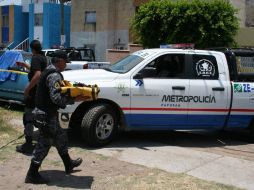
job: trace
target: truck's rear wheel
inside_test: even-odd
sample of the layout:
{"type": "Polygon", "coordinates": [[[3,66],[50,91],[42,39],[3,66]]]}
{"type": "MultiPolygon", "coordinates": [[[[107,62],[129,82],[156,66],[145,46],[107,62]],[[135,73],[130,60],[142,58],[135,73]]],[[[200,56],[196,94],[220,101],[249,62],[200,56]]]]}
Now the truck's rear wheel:
{"type": "Polygon", "coordinates": [[[250,140],[250,141],[254,142],[254,119],[253,117],[252,121],[251,121],[249,126],[248,129],[250,140]]]}
{"type": "Polygon", "coordinates": [[[82,121],[81,125],[82,135],[83,139],[93,146],[100,146],[104,145],[108,143],[112,140],[116,133],[118,124],[118,120],[117,115],[114,109],[112,109],[110,105],[106,104],[98,104],[91,107],[90,108],[85,114],[82,121]]]}

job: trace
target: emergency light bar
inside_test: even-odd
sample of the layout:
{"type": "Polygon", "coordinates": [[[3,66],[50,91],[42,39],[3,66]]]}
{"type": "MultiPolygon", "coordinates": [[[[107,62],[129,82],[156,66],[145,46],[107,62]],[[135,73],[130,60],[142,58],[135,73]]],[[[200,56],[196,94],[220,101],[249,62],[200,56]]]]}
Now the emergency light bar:
{"type": "Polygon", "coordinates": [[[177,49],[194,49],[195,44],[191,43],[181,43],[179,44],[170,44],[160,45],[160,48],[164,48],[177,49]]]}

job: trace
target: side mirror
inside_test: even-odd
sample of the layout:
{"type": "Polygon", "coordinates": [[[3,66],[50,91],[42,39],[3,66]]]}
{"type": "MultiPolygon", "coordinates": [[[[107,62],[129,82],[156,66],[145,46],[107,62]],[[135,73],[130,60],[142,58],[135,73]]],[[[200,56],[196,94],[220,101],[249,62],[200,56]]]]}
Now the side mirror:
{"type": "Polygon", "coordinates": [[[138,73],[132,78],[135,79],[143,79],[143,77],[142,73],[138,73]]]}
{"type": "Polygon", "coordinates": [[[140,79],[147,78],[151,78],[156,76],[156,69],[152,67],[147,67],[145,68],[138,73],[132,78],[135,79],[140,79]]]}
{"type": "Polygon", "coordinates": [[[142,70],[142,74],[143,78],[151,78],[156,76],[156,69],[152,67],[147,67],[142,70]]]}

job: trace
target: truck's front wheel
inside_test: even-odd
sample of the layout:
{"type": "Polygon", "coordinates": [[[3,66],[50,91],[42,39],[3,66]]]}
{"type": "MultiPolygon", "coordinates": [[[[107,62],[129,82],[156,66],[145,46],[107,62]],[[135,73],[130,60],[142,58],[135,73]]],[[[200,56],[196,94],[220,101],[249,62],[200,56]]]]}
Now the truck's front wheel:
{"type": "Polygon", "coordinates": [[[250,138],[253,143],[254,141],[254,123],[252,122],[250,129],[250,138]]]}
{"type": "Polygon", "coordinates": [[[98,104],[93,106],[86,112],[84,116],[81,124],[82,136],[90,145],[95,146],[101,146],[106,144],[110,142],[113,138],[116,133],[118,124],[118,120],[117,115],[114,109],[112,109],[110,105],[106,104],[98,104]]]}

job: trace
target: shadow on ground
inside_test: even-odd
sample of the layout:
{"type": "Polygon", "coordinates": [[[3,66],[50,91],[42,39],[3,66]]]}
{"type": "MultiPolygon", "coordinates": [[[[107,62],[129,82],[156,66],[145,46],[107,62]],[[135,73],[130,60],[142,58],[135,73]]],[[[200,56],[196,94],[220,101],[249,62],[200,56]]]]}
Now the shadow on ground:
{"type": "Polygon", "coordinates": [[[47,185],[50,186],[54,186],[66,188],[86,189],[90,189],[94,179],[92,176],[80,176],[66,175],[65,172],[56,170],[45,170],[47,171],[42,171],[40,172],[42,176],[47,177],[50,181],[51,182],[47,185]]]}
{"type": "MultiPolygon", "coordinates": [[[[217,147],[252,144],[253,142],[247,131],[240,131],[162,131],[158,132],[158,131],[127,132],[123,132],[117,135],[113,142],[106,146],[108,148],[117,148],[134,147],[143,149],[147,149],[145,147],[175,146],[184,147],[202,148],[217,147]]],[[[80,147],[93,150],[94,148],[89,147],[86,142],[82,141],[80,134],[75,133],[70,130],[68,132],[69,134],[70,146],[75,147],[80,147]]]]}
{"type": "Polygon", "coordinates": [[[24,105],[21,105],[13,103],[9,103],[0,101],[0,107],[7,109],[9,109],[11,111],[16,111],[23,112],[24,110],[24,105]]]}

